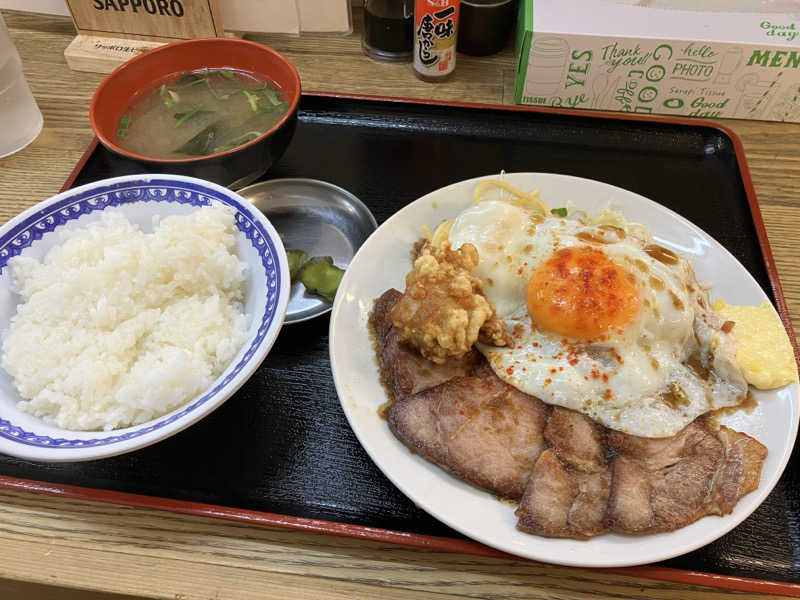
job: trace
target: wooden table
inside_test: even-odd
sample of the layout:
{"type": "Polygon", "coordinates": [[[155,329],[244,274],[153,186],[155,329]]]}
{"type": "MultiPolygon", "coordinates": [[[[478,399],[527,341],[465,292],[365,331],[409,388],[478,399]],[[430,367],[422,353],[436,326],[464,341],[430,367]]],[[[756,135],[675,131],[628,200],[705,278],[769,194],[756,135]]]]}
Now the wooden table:
{"type": "MultiPolygon", "coordinates": [[[[93,600],[122,598],[121,594],[164,599],[281,598],[368,598],[405,599],[438,597],[543,598],[572,599],[601,597],[711,599],[725,597],[752,598],[756,595],[513,560],[444,553],[311,533],[258,527],[144,509],[0,490],[0,598],[77,598],[93,600]]],[[[28,80],[46,120],[42,133],[29,148],[0,161],[0,222],[58,191],[92,138],[87,112],[91,96],[102,75],[69,71],[62,53],[74,34],[70,20],[6,12],[5,18],[21,56],[28,80]]],[[[513,56],[510,50],[489,58],[459,57],[455,77],[442,85],[418,82],[407,65],[378,64],[364,57],[359,46],[359,18],[352,36],[257,36],[288,56],[299,69],[304,89],[494,103],[513,103],[513,56]]],[[[800,240],[800,124],[728,120],[723,123],[741,137],[795,328],[800,324],[800,240]]]]}

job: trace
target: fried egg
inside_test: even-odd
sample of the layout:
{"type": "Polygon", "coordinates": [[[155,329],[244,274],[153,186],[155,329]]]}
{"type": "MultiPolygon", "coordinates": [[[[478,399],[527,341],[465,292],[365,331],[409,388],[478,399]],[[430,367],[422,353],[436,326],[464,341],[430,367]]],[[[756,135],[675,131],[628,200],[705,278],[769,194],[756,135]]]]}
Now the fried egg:
{"type": "Polygon", "coordinates": [[[514,344],[509,347],[478,346],[498,376],[512,386],[547,403],[574,409],[610,428],[643,437],[670,437],[696,418],[709,411],[743,402],[748,387],[734,359],[734,345],[729,325],[710,308],[707,291],[699,285],[688,261],[670,250],[654,243],[645,227],[617,219],[613,225],[596,223],[586,217],[557,217],[499,200],[484,200],[460,213],[449,228],[448,238],[455,249],[468,242],[478,248],[479,262],[472,273],[481,279],[485,293],[514,344]]]}

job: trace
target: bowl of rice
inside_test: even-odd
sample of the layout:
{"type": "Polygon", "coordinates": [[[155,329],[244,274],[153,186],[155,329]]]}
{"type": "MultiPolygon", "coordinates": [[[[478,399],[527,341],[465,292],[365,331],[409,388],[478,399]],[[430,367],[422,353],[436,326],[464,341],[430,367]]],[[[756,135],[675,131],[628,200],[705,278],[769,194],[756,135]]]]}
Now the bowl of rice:
{"type": "Polygon", "coordinates": [[[0,227],[0,452],[30,460],[54,462],[98,459],[142,448],[181,431],[219,407],[255,372],[270,350],[283,323],[289,296],[289,269],[281,239],[266,217],[239,195],[214,183],[178,175],[133,175],[103,180],[66,191],[35,205],[0,227]]]}

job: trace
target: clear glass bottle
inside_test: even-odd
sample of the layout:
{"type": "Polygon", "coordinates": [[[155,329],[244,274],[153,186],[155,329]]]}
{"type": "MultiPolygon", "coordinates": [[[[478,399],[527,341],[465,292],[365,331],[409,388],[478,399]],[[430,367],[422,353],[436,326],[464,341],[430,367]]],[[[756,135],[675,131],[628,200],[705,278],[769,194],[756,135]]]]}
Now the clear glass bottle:
{"type": "Polygon", "coordinates": [[[362,48],[366,55],[377,60],[400,62],[410,62],[412,57],[413,43],[413,0],[364,0],[364,25],[362,39],[362,48]]]}

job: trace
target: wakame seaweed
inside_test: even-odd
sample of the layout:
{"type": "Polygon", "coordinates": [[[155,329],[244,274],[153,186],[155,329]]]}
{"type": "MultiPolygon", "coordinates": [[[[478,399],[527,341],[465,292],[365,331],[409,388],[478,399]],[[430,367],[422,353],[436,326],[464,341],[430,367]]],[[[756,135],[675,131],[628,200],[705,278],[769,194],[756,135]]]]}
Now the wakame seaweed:
{"type": "Polygon", "coordinates": [[[212,123],[175,150],[177,152],[194,156],[202,156],[210,153],[210,148],[216,137],[217,131],[217,123],[212,123]]]}
{"type": "Polygon", "coordinates": [[[174,116],[175,120],[174,127],[178,127],[191,118],[197,116],[204,114],[213,114],[213,111],[205,110],[203,109],[203,105],[196,105],[191,107],[188,111],[175,113],[174,116]]]}

